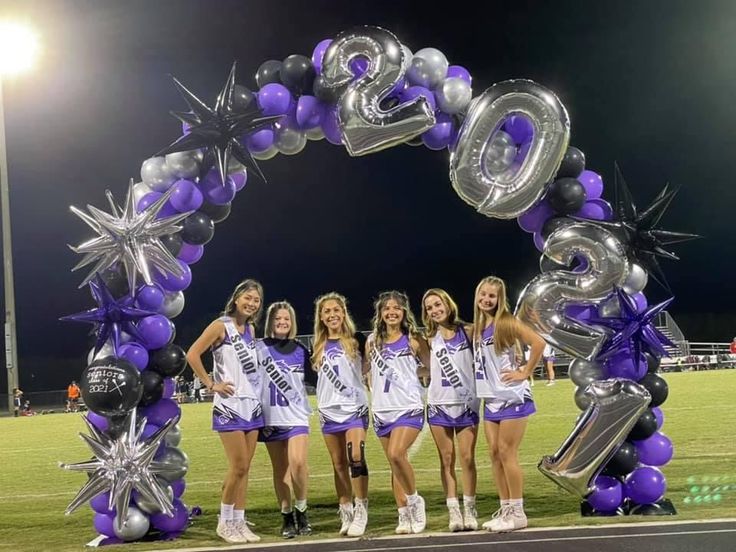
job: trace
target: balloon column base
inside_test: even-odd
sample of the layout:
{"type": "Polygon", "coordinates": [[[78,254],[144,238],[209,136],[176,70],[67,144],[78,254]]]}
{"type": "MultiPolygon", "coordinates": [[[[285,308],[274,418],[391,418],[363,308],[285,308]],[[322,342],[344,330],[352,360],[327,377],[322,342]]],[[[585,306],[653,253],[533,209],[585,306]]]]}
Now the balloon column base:
{"type": "Polygon", "coordinates": [[[672,502],[668,499],[663,499],[656,503],[643,505],[634,504],[627,502],[617,509],[609,512],[602,512],[594,510],[590,504],[586,501],[582,501],[580,507],[582,517],[600,517],[644,515],[650,516],[677,515],[676,509],[672,502]]]}

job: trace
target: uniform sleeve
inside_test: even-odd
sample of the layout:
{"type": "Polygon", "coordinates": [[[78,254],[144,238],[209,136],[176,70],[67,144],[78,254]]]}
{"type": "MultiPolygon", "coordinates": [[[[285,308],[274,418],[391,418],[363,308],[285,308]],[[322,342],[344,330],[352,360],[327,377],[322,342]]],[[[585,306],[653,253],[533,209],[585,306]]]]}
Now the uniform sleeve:
{"type": "Polygon", "coordinates": [[[316,371],[312,367],[311,360],[311,351],[305,347],[303,347],[304,355],[303,367],[304,379],[305,385],[315,387],[317,383],[317,375],[316,371]]]}

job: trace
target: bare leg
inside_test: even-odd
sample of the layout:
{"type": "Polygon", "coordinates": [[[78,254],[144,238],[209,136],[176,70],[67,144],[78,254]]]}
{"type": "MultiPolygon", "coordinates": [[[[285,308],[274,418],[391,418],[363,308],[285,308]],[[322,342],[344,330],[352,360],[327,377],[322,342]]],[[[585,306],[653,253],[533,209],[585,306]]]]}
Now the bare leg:
{"type": "Polygon", "coordinates": [[[323,436],[333,465],[335,486],[339,504],[348,504],[352,503],[351,492],[351,485],[346,448],[346,440],[344,432],[335,434],[324,434],[323,436]]]}
{"type": "Polygon", "coordinates": [[[475,458],[475,450],[477,439],[478,425],[466,427],[458,430],[456,434],[458,443],[458,455],[462,471],[462,476],[463,494],[469,496],[475,496],[477,484],[477,472],[475,458]]]}
{"type": "Polygon", "coordinates": [[[218,432],[223,445],[228,462],[228,470],[223,485],[222,500],[223,504],[234,504],[236,510],[245,509],[245,493],[247,486],[247,479],[254,449],[254,443],[249,449],[248,440],[254,441],[252,436],[258,433],[254,431],[246,433],[240,431],[218,432]]]}
{"type": "MultiPolygon", "coordinates": [[[[345,434],[346,447],[348,442],[352,444],[353,458],[354,461],[359,461],[361,453],[361,443],[365,443],[366,439],[366,431],[362,428],[350,428],[345,434]]],[[[356,498],[365,499],[368,497],[368,485],[369,479],[368,475],[362,475],[359,477],[350,479],[352,487],[352,491],[356,498]]]]}
{"type": "Polygon", "coordinates": [[[455,470],[455,459],[454,432],[453,428],[434,425],[430,425],[430,429],[436,445],[440,460],[440,466],[441,470],[440,474],[442,483],[446,498],[457,498],[457,484],[455,470]]]}
{"type": "Polygon", "coordinates": [[[287,441],[266,442],[266,446],[272,464],[273,474],[273,482],[277,500],[283,512],[291,511],[291,489],[289,485],[290,478],[287,448],[287,441]]]}
{"type": "Polygon", "coordinates": [[[498,434],[498,455],[502,465],[508,491],[507,499],[518,499],[523,497],[523,473],[519,461],[519,447],[527,426],[528,418],[521,418],[502,421],[499,425],[498,434]]]}
{"type": "Polygon", "coordinates": [[[509,491],[503,466],[499,454],[499,430],[500,424],[496,422],[483,421],[483,425],[485,434],[488,445],[494,478],[499,495],[499,500],[505,500],[509,499],[509,491]]]}

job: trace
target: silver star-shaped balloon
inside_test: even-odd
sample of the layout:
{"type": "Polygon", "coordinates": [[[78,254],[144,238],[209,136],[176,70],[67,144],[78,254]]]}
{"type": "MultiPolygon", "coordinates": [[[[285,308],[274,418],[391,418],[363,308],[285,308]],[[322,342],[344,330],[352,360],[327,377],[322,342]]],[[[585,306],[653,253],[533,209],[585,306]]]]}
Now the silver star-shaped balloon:
{"type": "Polygon", "coordinates": [[[134,183],[131,179],[123,209],[116,205],[110,190],[106,192],[111,209],[111,214],[90,205],[86,206],[89,214],[71,205],[71,211],[78,216],[99,235],[77,246],[68,246],[76,253],[84,254],[83,259],[72,268],[73,271],[94,263],[93,267],[79,287],[83,287],[93,279],[96,273],[101,272],[119,262],[124,266],[131,294],[135,293],[137,274],[141,274],[145,282],[149,285],[153,283],[151,267],[163,273],[171,273],[177,276],[182,276],[182,269],[177,260],[162,243],[160,238],[181,231],[179,223],[192,212],[182,213],[156,220],[157,216],[168,200],[172,192],[171,188],[145,210],[141,213],[137,213],[133,189],[134,183]]]}
{"type": "Polygon", "coordinates": [[[167,492],[156,479],[157,474],[166,472],[171,468],[167,464],[154,460],[154,456],[165,437],[179,419],[174,417],[145,440],[140,440],[146,424],[145,417],[138,423],[135,409],[128,416],[125,428],[118,437],[114,438],[98,430],[94,425],[84,418],[92,436],[80,433],[80,437],[86,442],[95,455],[93,460],[71,464],[60,463],[60,467],[67,470],[88,472],[89,478],[66,509],[65,514],[69,515],[80,506],[105,491],[110,490],[109,509],[115,508],[116,512],[115,524],[121,528],[127,517],[132,492],[134,487],[145,500],[157,505],[160,511],[172,518],[174,514],[173,503],[167,492]]]}

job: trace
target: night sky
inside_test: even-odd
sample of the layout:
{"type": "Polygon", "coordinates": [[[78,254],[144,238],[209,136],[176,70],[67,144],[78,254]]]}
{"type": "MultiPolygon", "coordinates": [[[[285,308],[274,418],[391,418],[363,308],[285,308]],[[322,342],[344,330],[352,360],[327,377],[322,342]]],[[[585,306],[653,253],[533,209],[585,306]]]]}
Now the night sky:
{"type": "MultiPolygon", "coordinates": [[[[255,90],[254,74],[261,62],[297,53],[310,56],[316,43],[356,24],[385,26],[414,51],[431,46],[472,72],[474,97],[493,84],[509,78],[527,77],[553,90],[571,114],[571,143],[585,152],[588,168],[602,174],[611,200],[614,162],[618,161],[636,200],[644,207],[666,182],[683,187],[661,223],[664,228],[701,234],[706,238],[674,247],[683,260],[662,263],[677,299],[670,310],[692,340],[729,341],[736,332],[736,298],[733,293],[736,144],[736,5],[732,2],[521,2],[445,3],[433,10],[427,2],[229,1],[1,1],[0,15],[26,16],[41,33],[44,51],[37,71],[4,85],[11,196],[21,387],[28,391],[60,388],[83,371],[89,344],[87,325],[59,322],[57,317],[94,307],[88,289],[76,290],[86,272],[69,272],[79,258],[66,247],[92,237],[91,230],[69,211],[69,205],[106,207],[104,192],[108,188],[122,201],[129,177],[139,180],[140,163],[179,136],[179,123],[167,112],[186,108],[167,75],[173,74],[206,102],[213,102],[234,60],[239,64],[238,82],[255,90]]],[[[538,271],[539,254],[516,222],[488,219],[463,202],[452,189],[448,174],[448,153],[402,145],[367,157],[351,158],[342,147],[311,141],[300,155],[260,162],[269,183],[252,178],[235,200],[230,218],[219,224],[202,260],[195,264],[183,314],[177,318],[177,343],[186,348],[220,309],[236,283],[247,276],[263,282],[268,302],[287,298],[296,307],[301,333],[311,333],[313,299],[331,289],[347,295],[359,327],[367,330],[374,296],[383,289],[406,290],[415,308],[427,287],[444,287],[456,298],[466,319],[472,317],[472,292],[479,278],[494,273],[508,280],[512,299],[538,271]]],[[[652,282],[646,291],[652,301],[667,298],[652,282]]]]}

